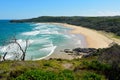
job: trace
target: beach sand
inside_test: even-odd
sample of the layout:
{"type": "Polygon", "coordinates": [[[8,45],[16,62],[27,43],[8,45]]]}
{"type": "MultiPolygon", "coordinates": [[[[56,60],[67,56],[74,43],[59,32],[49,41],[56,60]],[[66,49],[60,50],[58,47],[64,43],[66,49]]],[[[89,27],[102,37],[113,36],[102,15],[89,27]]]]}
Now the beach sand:
{"type": "MultiPolygon", "coordinates": [[[[110,39],[104,35],[99,33],[98,31],[86,28],[81,26],[77,26],[66,24],[60,24],[66,27],[72,28],[73,30],[72,29],[71,33],[76,34],[83,34],[81,35],[85,36],[87,43],[87,47],[90,48],[105,48],[109,46],[109,44],[113,42],[114,41],[110,39]]],[[[61,23],[57,23],[55,24],[59,24],[61,23]]]]}
{"type": "MultiPolygon", "coordinates": [[[[113,40],[109,38],[104,35],[99,33],[98,31],[90,29],[80,26],[71,25],[63,23],[49,23],[47,24],[52,24],[61,25],[65,27],[72,28],[72,31],[71,29],[70,33],[77,34],[83,34],[81,35],[85,36],[86,41],[87,43],[87,47],[85,48],[94,48],[98,49],[99,48],[105,48],[109,46],[109,44],[113,42],[113,40]]],[[[65,53],[64,53],[57,54],[59,53],[53,53],[53,54],[46,58],[45,59],[55,58],[68,59],[73,59],[74,57],[65,53]]]]}

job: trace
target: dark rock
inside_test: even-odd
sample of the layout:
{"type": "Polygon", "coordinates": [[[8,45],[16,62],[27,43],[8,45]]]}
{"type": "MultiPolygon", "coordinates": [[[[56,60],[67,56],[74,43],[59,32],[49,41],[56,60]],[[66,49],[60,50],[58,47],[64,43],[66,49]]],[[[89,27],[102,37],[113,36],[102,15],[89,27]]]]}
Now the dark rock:
{"type": "Polygon", "coordinates": [[[67,53],[72,53],[74,52],[69,49],[64,49],[64,52],[67,53]]]}
{"type": "Polygon", "coordinates": [[[79,53],[77,52],[81,53],[79,52],[86,53],[93,53],[97,51],[97,49],[91,48],[77,48],[73,49],[73,51],[79,53]]]}

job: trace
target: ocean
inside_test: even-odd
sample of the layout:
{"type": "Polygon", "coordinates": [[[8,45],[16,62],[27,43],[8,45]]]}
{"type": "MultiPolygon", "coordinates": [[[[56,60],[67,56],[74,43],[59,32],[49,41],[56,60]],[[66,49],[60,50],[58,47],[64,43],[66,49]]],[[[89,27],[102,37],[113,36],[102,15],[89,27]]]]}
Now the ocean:
{"type": "Polygon", "coordinates": [[[8,56],[7,54],[6,59],[14,59],[16,54],[16,53],[20,55],[21,55],[21,51],[18,49],[17,45],[10,43],[8,43],[12,38],[14,35],[17,39],[17,42],[22,46],[23,50],[25,46],[25,40],[28,39],[28,41],[29,45],[27,50],[25,59],[28,60],[33,60],[42,59],[50,55],[55,52],[59,54],[61,50],[63,51],[65,49],[72,49],[78,47],[86,47],[85,39],[83,35],[76,34],[72,34],[69,32],[73,29],[70,28],[67,28],[63,26],[54,24],[38,23],[10,23],[9,20],[0,20],[0,55],[2,55],[6,52],[8,52],[8,56]]]}

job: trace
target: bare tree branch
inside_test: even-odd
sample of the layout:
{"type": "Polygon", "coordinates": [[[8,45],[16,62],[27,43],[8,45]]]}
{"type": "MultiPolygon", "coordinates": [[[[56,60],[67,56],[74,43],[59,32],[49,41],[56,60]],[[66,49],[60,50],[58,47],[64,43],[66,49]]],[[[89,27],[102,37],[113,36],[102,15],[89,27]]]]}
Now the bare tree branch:
{"type": "Polygon", "coordinates": [[[7,52],[5,52],[5,54],[3,56],[3,61],[7,60],[5,58],[7,54],[7,52]]]}
{"type": "Polygon", "coordinates": [[[14,43],[16,43],[22,52],[22,55],[21,60],[24,61],[25,59],[26,53],[28,46],[28,38],[25,42],[26,46],[25,47],[25,51],[19,43],[18,44],[16,37],[13,42],[14,43]]]}
{"type": "MultiPolygon", "coordinates": [[[[17,40],[16,37],[12,37],[14,38],[8,43],[12,43],[17,45],[19,49],[22,53],[22,57],[21,55],[20,60],[24,61],[25,59],[26,53],[28,46],[28,39],[25,40],[25,48],[23,48],[17,40]]],[[[7,51],[9,50],[7,50],[4,54],[3,57],[4,62],[6,59],[5,58],[8,53],[7,51]]],[[[18,53],[20,52],[16,53],[15,51],[15,58],[18,58],[18,53]]],[[[8,46],[8,48],[9,48],[9,47],[8,46]]],[[[18,51],[18,50],[17,49],[17,51],[18,51]]]]}

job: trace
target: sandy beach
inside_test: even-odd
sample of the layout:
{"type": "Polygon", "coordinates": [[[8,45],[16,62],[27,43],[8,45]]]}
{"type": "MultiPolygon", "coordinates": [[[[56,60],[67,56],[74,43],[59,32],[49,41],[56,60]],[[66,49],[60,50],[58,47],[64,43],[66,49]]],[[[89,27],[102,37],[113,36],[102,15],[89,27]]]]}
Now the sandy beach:
{"type": "Polygon", "coordinates": [[[113,40],[109,38],[95,30],[87,28],[81,26],[77,26],[63,23],[49,23],[47,24],[52,24],[61,25],[65,27],[67,27],[73,29],[69,32],[75,34],[80,34],[84,36],[85,36],[85,38],[87,42],[87,48],[105,48],[109,46],[109,44],[113,42],[113,40]]]}
{"type": "MultiPolygon", "coordinates": [[[[105,36],[101,34],[95,30],[89,29],[81,26],[77,26],[66,24],[60,24],[66,27],[72,28],[73,30],[72,29],[71,33],[76,34],[81,34],[85,36],[87,43],[87,47],[90,48],[105,48],[109,46],[109,44],[113,42],[112,40],[105,36]]],[[[59,24],[61,23],[56,23],[59,24]]]]}
{"type": "MultiPolygon", "coordinates": [[[[80,26],[71,25],[67,24],[63,23],[65,24],[61,23],[48,23],[51,24],[61,25],[65,27],[72,28],[72,31],[71,29],[70,33],[77,34],[82,34],[84,37],[85,35],[85,37],[87,44],[87,48],[97,48],[95,49],[100,48],[105,48],[109,46],[109,44],[113,42],[113,40],[109,38],[104,35],[99,33],[98,31],[90,29],[80,26]]],[[[68,59],[73,59],[74,57],[70,55],[68,55],[62,52],[62,53],[59,54],[55,53],[54,53],[45,59],[53,58],[57,58],[68,59]]]]}

